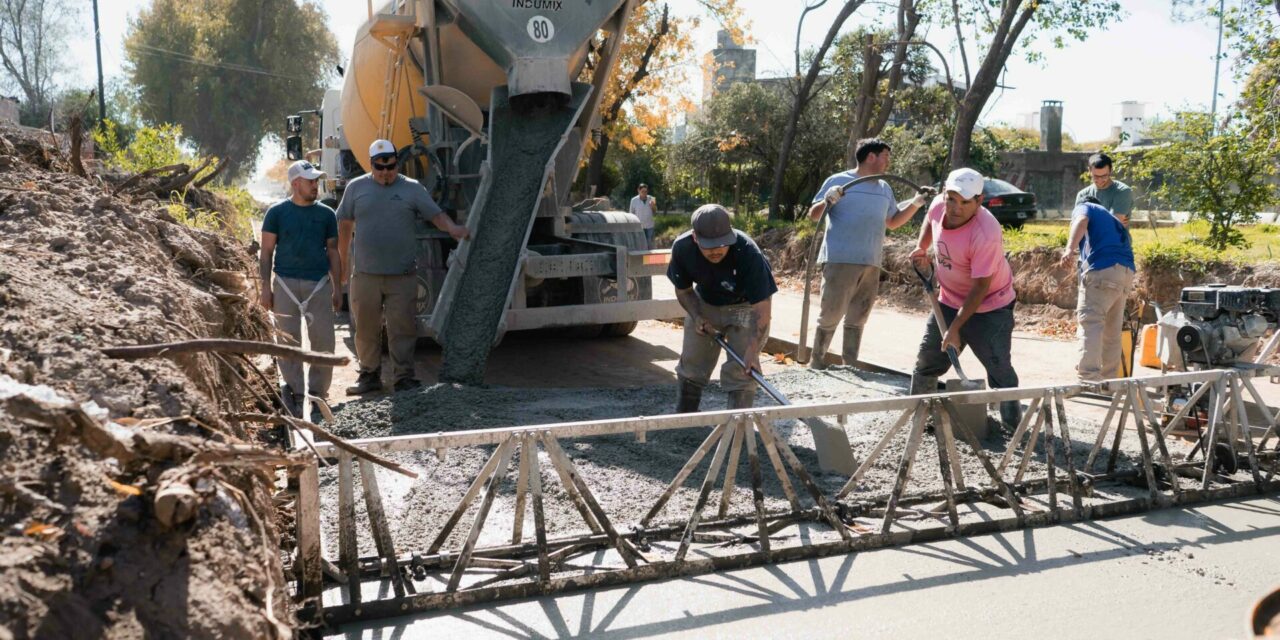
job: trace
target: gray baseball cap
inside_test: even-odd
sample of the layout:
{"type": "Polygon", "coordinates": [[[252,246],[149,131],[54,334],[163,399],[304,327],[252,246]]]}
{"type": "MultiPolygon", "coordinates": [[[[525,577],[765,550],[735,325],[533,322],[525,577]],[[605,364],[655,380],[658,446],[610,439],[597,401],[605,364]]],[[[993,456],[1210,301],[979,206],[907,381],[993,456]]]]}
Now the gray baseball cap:
{"type": "Polygon", "coordinates": [[[710,249],[733,245],[738,240],[731,224],[731,216],[725,208],[718,204],[709,204],[699,207],[692,215],[691,220],[697,243],[701,248],[710,249]]]}

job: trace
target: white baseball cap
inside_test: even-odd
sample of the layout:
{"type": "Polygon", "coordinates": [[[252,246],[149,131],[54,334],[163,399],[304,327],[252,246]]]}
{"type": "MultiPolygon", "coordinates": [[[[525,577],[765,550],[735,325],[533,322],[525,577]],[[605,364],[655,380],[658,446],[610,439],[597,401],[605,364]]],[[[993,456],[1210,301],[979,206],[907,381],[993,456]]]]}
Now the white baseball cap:
{"type": "Polygon", "coordinates": [[[294,179],[301,178],[309,180],[317,179],[326,176],[325,172],[321,171],[310,162],[305,160],[299,160],[290,165],[287,172],[288,182],[292,183],[294,179]]]}
{"type": "Polygon", "coordinates": [[[956,192],[967,200],[980,196],[983,191],[985,179],[978,171],[970,168],[961,168],[953,171],[949,174],[945,182],[944,190],[956,192]]]}
{"type": "Polygon", "coordinates": [[[387,140],[383,139],[377,139],[369,146],[369,158],[375,158],[387,155],[397,155],[397,150],[394,144],[387,140]]]}

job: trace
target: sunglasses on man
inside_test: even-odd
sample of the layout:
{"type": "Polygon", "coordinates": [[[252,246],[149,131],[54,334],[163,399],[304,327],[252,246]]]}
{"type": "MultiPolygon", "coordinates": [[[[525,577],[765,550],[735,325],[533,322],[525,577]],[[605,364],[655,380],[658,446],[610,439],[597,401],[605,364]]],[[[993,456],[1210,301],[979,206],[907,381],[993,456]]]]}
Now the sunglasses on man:
{"type": "Polygon", "coordinates": [[[397,169],[397,163],[394,158],[390,158],[390,162],[383,163],[377,161],[381,158],[374,158],[372,164],[372,169],[376,171],[387,171],[397,169]]]}

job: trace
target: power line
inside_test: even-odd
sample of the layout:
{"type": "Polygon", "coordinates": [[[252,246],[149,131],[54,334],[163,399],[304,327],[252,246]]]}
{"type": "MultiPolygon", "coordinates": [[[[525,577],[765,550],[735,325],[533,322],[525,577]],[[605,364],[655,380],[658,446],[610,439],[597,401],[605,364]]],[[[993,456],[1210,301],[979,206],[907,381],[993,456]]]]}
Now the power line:
{"type": "Polygon", "coordinates": [[[260,75],[298,82],[305,82],[305,80],[295,77],[276,73],[257,67],[233,63],[203,60],[187,54],[135,42],[131,47],[140,50],[141,53],[163,57],[168,57],[183,62],[227,70],[260,75]]]}

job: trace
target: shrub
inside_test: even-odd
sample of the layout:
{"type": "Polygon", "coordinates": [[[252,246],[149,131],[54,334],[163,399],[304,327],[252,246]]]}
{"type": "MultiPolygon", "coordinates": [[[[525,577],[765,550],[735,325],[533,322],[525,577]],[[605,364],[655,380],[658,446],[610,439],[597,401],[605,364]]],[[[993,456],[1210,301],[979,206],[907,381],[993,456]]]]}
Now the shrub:
{"type": "Polygon", "coordinates": [[[1135,256],[1140,270],[1161,270],[1180,271],[1198,275],[1202,275],[1224,262],[1213,249],[1194,239],[1175,243],[1165,243],[1157,242],[1135,247],[1135,256]]]}

